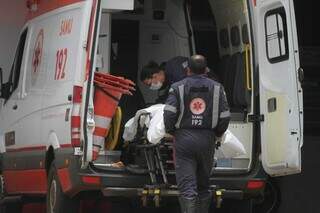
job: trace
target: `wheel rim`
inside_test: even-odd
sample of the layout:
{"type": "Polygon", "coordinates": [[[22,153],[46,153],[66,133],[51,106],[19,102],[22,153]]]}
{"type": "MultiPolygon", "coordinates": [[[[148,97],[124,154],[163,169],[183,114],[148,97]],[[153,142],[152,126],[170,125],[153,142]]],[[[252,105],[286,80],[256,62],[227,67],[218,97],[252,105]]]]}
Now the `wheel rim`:
{"type": "Polygon", "coordinates": [[[51,183],[50,190],[49,198],[50,210],[51,213],[54,213],[54,208],[56,204],[56,198],[57,188],[57,184],[55,179],[53,179],[51,183]]]}

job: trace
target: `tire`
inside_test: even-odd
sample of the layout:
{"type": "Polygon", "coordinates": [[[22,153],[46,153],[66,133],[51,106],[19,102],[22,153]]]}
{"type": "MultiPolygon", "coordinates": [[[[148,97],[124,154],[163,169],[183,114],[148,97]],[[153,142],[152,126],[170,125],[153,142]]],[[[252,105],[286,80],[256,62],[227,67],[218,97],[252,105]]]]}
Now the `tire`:
{"type": "Polygon", "coordinates": [[[277,213],[281,203],[281,192],[279,187],[277,183],[276,182],[271,180],[272,181],[267,181],[267,182],[264,194],[264,199],[260,203],[255,206],[254,211],[254,212],[261,213],[277,213]]]}
{"type": "Polygon", "coordinates": [[[74,198],[73,199],[68,197],[68,196],[63,193],[61,185],[58,178],[57,171],[55,166],[55,162],[53,161],[50,168],[48,176],[48,183],[47,192],[46,205],[47,213],[78,213],[79,208],[80,204],[79,200],[74,198]]]}

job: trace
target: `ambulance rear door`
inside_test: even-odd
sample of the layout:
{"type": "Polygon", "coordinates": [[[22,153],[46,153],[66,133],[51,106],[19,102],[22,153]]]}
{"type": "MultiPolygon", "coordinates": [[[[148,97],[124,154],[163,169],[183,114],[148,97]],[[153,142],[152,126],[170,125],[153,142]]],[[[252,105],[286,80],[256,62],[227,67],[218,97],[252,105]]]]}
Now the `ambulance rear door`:
{"type": "Polygon", "coordinates": [[[259,73],[261,137],[261,158],[264,169],[270,176],[280,176],[297,173],[301,172],[301,148],[303,141],[303,120],[302,91],[299,76],[300,71],[298,45],[293,3],[293,0],[257,0],[254,6],[257,34],[257,41],[259,73]]]}
{"type": "Polygon", "coordinates": [[[93,135],[95,127],[94,114],[94,106],[93,102],[94,94],[94,85],[93,80],[97,65],[98,46],[101,17],[102,13],[112,13],[121,11],[126,10],[134,10],[134,0],[121,0],[123,1],[115,0],[93,0],[91,15],[87,49],[88,49],[87,73],[83,88],[82,94],[86,94],[82,96],[83,113],[82,118],[84,118],[82,124],[82,138],[84,139],[83,144],[83,151],[82,168],[86,168],[93,159],[92,153],[93,149],[93,135]]]}

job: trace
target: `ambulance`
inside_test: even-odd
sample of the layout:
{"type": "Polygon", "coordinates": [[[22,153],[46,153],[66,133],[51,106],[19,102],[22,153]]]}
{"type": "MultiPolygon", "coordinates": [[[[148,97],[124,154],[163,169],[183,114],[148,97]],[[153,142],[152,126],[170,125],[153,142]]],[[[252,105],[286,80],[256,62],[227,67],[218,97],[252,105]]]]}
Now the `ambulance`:
{"type": "MultiPolygon", "coordinates": [[[[233,157],[218,156],[211,177],[214,203],[220,204],[222,200],[241,200],[246,203],[263,198],[267,181],[273,177],[301,173],[301,150],[303,143],[303,92],[301,86],[303,71],[300,66],[294,7],[292,0],[26,0],[27,18],[21,32],[11,70],[0,71],[11,73],[7,82],[1,78],[0,145],[0,202],[3,206],[15,199],[19,201],[26,197],[46,198],[47,212],[77,212],[80,204],[79,200],[89,194],[101,195],[107,198],[121,197],[142,198],[143,205],[159,205],[171,197],[177,197],[174,169],[165,172],[170,184],[153,188],[149,172],[135,172],[132,165],[141,166],[121,136],[125,123],[142,107],[156,103],[157,93],[144,86],[139,80],[139,71],[151,60],[161,63],[175,56],[190,56],[197,53],[207,56],[208,66],[225,88],[231,111],[230,131],[240,140],[247,153],[233,157]],[[123,95],[118,105],[122,114],[118,131],[112,146],[101,147],[97,161],[94,152],[95,131],[99,122],[95,116],[95,94],[97,73],[136,82],[134,96],[123,95]],[[124,166],[114,168],[105,160],[114,157],[122,161],[124,166]]],[[[236,206],[232,212],[246,212],[236,206]]]]}

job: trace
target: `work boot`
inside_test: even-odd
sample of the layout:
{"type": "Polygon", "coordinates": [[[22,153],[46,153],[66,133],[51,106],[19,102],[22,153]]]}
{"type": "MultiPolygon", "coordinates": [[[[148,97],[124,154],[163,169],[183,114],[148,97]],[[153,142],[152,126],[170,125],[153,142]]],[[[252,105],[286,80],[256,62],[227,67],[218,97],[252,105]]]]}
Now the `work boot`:
{"type": "Polygon", "coordinates": [[[211,194],[205,197],[199,198],[198,203],[197,213],[208,213],[209,208],[211,203],[212,198],[211,194]]]}
{"type": "Polygon", "coordinates": [[[196,198],[191,199],[180,197],[179,199],[181,211],[181,213],[197,213],[197,209],[198,201],[196,198]]]}

